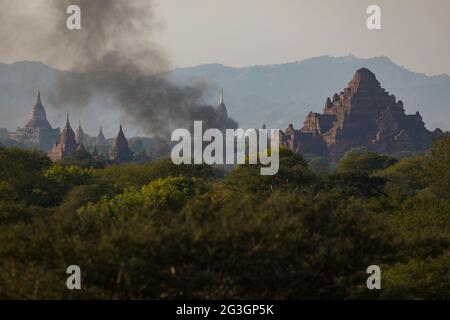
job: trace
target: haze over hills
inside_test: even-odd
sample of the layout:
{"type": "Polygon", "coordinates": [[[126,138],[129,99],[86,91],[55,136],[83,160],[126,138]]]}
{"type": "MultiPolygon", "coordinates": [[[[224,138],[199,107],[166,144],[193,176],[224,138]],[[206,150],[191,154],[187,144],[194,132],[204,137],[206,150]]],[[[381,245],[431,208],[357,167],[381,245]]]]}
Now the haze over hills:
{"type": "MultiPolygon", "coordinates": [[[[420,111],[428,128],[433,129],[437,127],[448,130],[450,126],[449,110],[450,106],[450,75],[429,76],[412,72],[396,64],[386,57],[379,57],[368,59],[360,59],[353,56],[339,57],[324,56],[291,63],[278,65],[256,66],[236,69],[217,64],[211,65],[201,65],[196,67],[177,69],[170,75],[182,83],[187,83],[193,79],[200,79],[208,82],[211,88],[216,88],[216,93],[221,86],[225,89],[227,106],[231,115],[237,119],[241,126],[259,126],[264,122],[270,127],[286,128],[289,123],[293,123],[297,127],[301,127],[303,120],[309,111],[321,112],[327,97],[333,92],[339,93],[348,84],[357,68],[366,67],[375,73],[382,86],[389,92],[404,102],[407,113],[414,113],[420,111]]],[[[209,101],[215,96],[208,96],[209,101]]]]}
{"type": "MultiPolygon", "coordinates": [[[[259,127],[264,123],[273,128],[286,128],[289,123],[293,123],[296,128],[301,127],[306,115],[310,111],[321,112],[327,97],[333,92],[340,92],[347,84],[356,70],[364,66],[374,72],[384,88],[404,102],[406,113],[413,113],[420,111],[428,129],[439,127],[445,130],[450,129],[449,109],[450,105],[450,75],[429,76],[412,72],[396,64],[386,57],[360,59],[353,56],[341,57],[324,56],[287,64],[234,68],[216,64],[176,69],[167,75],[173,81],[180,84],[189,84],[195,82],[207,83],[208,88],[204,102],[218,104],[218,96],[221,89],[225,90],[225,101],[230,115],[239,122],[240,127],[259,127]]],[[[54,107],[48,98],[51,94],[60,71],[37,62],[20,62],[13,64],[0,64],[0,128],[5,127],[11,130],[25,123],[34,100],[36,91],[41,89],[44,105],[46,106],[49,120],[56,126],[62,126],[63,116],[69,110],[66,106],[54,107]]],[[[116,131],[118,123],[122,121],[126,125],[126,116],[121,115],[109,100],[100,100],[81,110],[70,110],[72,119],[82,119],[84,130],[93,135],[97,134],[99,122],[103,125],[106,135],[112,136],[116,131]]],[[[128,128],[129,135],[140,133],[128,128]]]]}

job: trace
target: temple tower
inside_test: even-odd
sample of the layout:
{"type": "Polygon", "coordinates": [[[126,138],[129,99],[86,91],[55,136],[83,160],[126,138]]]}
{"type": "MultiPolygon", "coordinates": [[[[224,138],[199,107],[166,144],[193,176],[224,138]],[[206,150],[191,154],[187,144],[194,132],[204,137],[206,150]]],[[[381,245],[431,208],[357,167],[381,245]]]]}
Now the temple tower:
{"type": "Polygon", "coordinates": [[[116,138],[114,139],[112,148],[109,153],[109,156],[110,160],[116,163],[121,163],[133,161],[134,157],[132,152],[129,147],[128,142],[123,132],[122,126],[120,126],[120,128],[116,138]]]}
{"type": "Polygon", "coordinates": [[[79,121],[79,125],[76,131],[76,139],[78,143],[79,144],[83,143],[81,142],[88,143],[89,139],[89,137],[85,133],[82,128],[81,125],[81,121],[79,121]]]}
{"type": "Polygon", "coordinates": [[[16,132],[13,132],[10,137],[12,140],[16,141],[19,146],[27,148],[35,148],[45,152],[50,151],[54,143],[55,143],[59,140],[60,132],[59,128],[57,129],[53,129],[47,119],[47,115],[41,100],[40,92],[38,92],[36,101],[32,108],[29,121],[26,124],[24,128],[17,128],[16,132]]]}
{"type": "Polygon", "coordinates": [[[57,161],[69,156],[75,153],[77,149],[78,145],[76,139],[75,134],[71,127],[69,119],[69,115],[67,115],[66,125],[61,134],[59,143],[55,144],[49,154],[49,156],[53,161],[57,161]]]}
{"type": "Polygon", "coordinates": [[[45,110],[42,104],[40,92],[38,90],[36,103],[33,105],[32,110],[30,114],[30,118],[26,125],[26,128],[31,128],[50,129],[51,127],[47,119],[46,111],[45,110]]]}
{"type": "Polygon", "coordinates": [[[216,108],[217,115],[216,124],[215,123],[216,127],[217,128],[223,132],[227,129],[235,129],[239,126],[238,125],[233,119],[228,116],[228,113],[227,108],[224,101],[224,93],[222,89],[220,96],[219,103],[219,104],[216,108]]]}
{"type": "MultiPolygon", "coordinates": [[[[224,102],[224,93],[222,89],[220,96],[219,105],[217,108],[219,117],[220,120],[227,119],[228,119],[228,114],[226,106],[224,102]]],[[[219,121],[220,123],[223,121],[219,121]]]]}
{"type": "Polygon", "coordinates": [[[302,128],[295,131],[294,140],[288,129],[282,134],[283,138],[282,143],[294,151],[308,157],[327,156],[335,161],[352,148],[363,147],[368,150],[380,153],[391,154],[417,153],[425,151],[431,146],[433,138],[439,136],[440,131],[430,132],[426,128],[422,118],[419,113],[413,114],[406,114],[403,102],[387,92],[381,85],[373,72],[366,68],[361,68],[356,71],[346,88],[326,100],[323,113],[310,112],[307,117],[302,128]]]}
{"type": "Polygon", "coordinates": [[[96,140],[96,145],[101,147],[106,145],[106,140],[104,135],[102,131],[102,126],[100,126],[100,130],[98,136],[96,140]]]}

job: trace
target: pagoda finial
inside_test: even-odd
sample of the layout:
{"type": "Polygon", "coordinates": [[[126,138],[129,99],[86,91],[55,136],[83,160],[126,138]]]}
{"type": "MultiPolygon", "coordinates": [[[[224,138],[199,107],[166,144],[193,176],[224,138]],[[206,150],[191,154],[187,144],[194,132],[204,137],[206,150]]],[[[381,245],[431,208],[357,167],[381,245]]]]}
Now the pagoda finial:
{"type": "Polygon", "coordinates": [[[41,104],[41,100],[40,91],[38,91],[37,94],[37,104],[41,104]]]}
{"type": "Polygon", "coordinates": [[[224,92],[222,88],[220,98],[220,104],[224,104],[224,92]]]}
{"type": "Polygon", "coordinates": [[[66,127],[69,128],[70,127],[69,114],[67,113],[66,127]]]}

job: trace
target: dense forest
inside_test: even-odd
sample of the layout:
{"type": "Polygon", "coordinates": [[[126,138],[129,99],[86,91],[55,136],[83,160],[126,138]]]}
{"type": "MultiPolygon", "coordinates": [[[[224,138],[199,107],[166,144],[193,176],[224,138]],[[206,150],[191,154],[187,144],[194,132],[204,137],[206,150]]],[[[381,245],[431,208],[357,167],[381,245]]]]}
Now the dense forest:
{"type": "Polygon", "coordinates": [[[240,165],[230,172],[209,166],[173,165],[169,159],[156,160],[149,163],[105,166],[81,158],[54,164],[42,153],[14,148],[0,148],[0,299],[9,299],[240,299],[450,299],[450,136],[437,140],[428,154],[398,159],[361,150],[351,150],[336,164],[332,165],[325,159],[314,159],[308,163],[301,156],[284,149],[280,150],[280,170],[276,176],[261,176],[258,166],[240,165]],[[68,290],[66,267],[78,264],[82,271],[82,290],[68,290]],[[381,290],[368,290],[366,267],[378,264],[381,268],[381,290]]]}

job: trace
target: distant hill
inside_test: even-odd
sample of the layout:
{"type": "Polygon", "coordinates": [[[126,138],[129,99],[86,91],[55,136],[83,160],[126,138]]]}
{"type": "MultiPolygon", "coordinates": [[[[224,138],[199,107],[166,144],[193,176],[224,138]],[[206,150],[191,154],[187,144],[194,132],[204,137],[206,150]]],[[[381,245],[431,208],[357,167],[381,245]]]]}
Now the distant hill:
{"type": "Polygon", "coordinates": [[[227,107],[230,114],[238,120],[241,126],[259,126],[264,123],[271,127],[287,127],[288,123],[294,123],[295,127],[301,126],[304,119],[309,111],[322,112],[326,98],[336,92],[340,92],[351,79],[355,71],[362,67],[366,67],[375,73],[384,88],[404,102],[407,113],[414,113],[420,111],[429,129],[440,128],[450,130],[450,75],[430,76],[412,72],[394,63],[388,57],[379,57],[368,59],[360,59],[353,56],[339,57],[324,56],[297,62],[277,65],[255,66],[244,68],[232,68],[217,64],[177,69],[171,74],[173,80],[182,83],[187,83],[194,79],[203,81],[208,83],[211,89],[207,99],[213,102],[220,88],[224,88],[227,107]]]}
{"type": "MultiPolygon", "coordinates": [[[[335,92],[340,92],[347,84],[356,70],[365,66],[375,73],[382,86],[404,102],[407,113],[421,112],[428,129],[439,127],[445,130],[450,129],[450,75],[429,76],[412,72],[396,64],[386,57],[378,57],[367,59],[360,59],[353,56],[341,57],[324,56],[287,64],[233,68],[218,64],[202,65],[194,67],[176,69],[167,75],[173,82],[184,84],[195,82],[207,83],[208,88],[205,98],[205,102],[217,104],[220,90],[225,90],[225,101],[230,115],[239,122],[241,127],[258,127],[265,123],[270,127],[286,128],[289,122],[300,128],[308,111],[322,112],[325,99],[335,92]]],[[[55,126],[62,125],[60,119],[65,111],[50,105],[45,98],[54,88],[55,82],[60,71],[37,62],[20,62],[13,64],[0,64],[0,127],[12,129],[25,122],[35,98],[35,91],[40,89],[49,114],[49,119],[55,126]]],[[[80,111],[73,119],[82,118],[86,131],[94,135],[98,132],[98,121],[113,134],[117,129],[117,122],[120,116],[112,111],[104,113],[98,106],[80,111]]],[[[129,129],[130,134],[135,134],[129,129]]]]}

